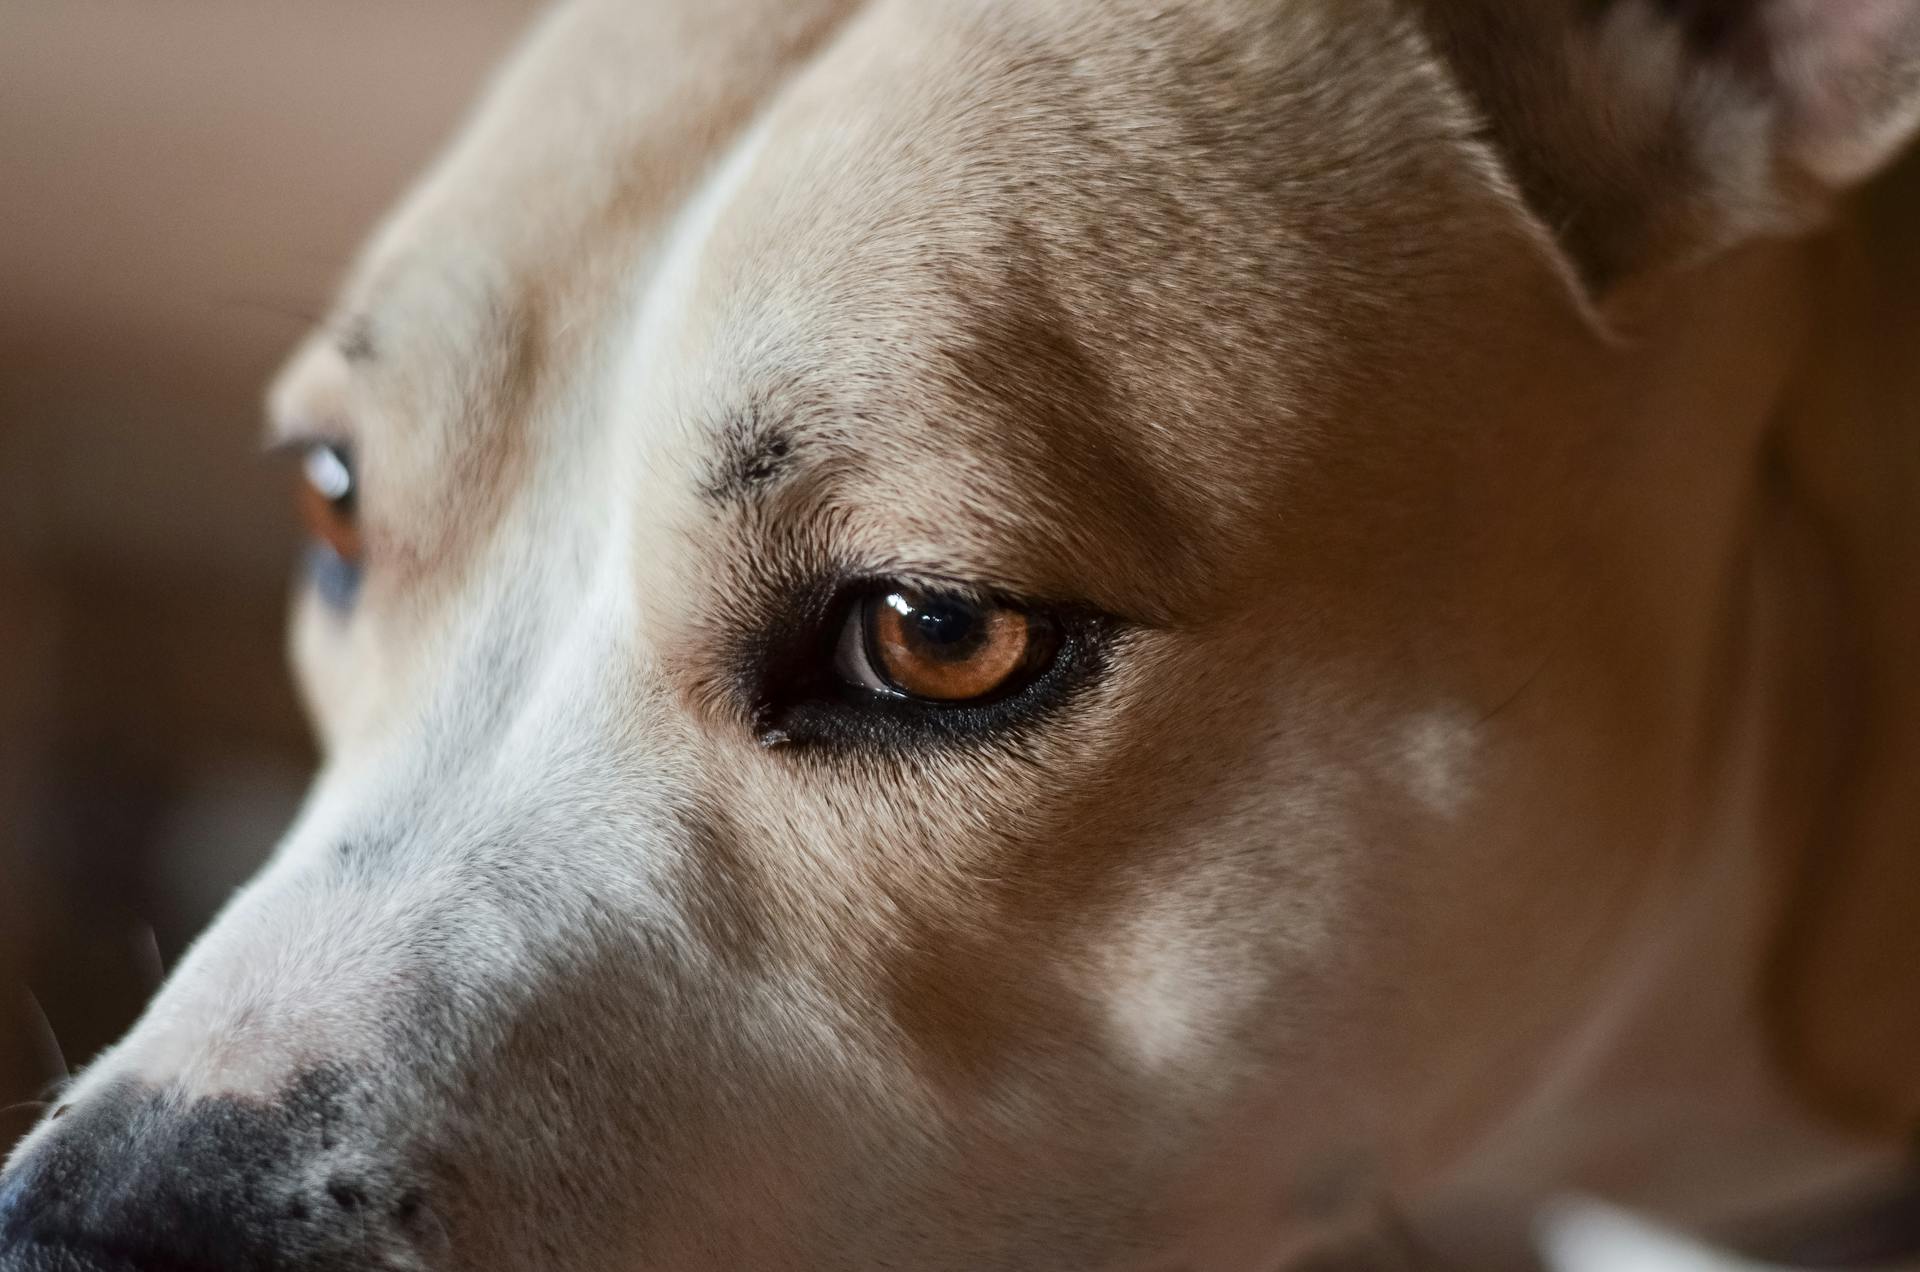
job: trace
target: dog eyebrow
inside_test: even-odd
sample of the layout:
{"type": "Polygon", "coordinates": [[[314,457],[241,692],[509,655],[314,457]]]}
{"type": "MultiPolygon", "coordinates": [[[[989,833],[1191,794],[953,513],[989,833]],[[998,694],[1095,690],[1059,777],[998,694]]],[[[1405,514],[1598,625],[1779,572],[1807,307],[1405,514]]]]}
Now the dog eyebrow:
{"type": "Polygon", "coordinates": [[[800,448],[793,429],[757,404],[731,415],[722,429],[717,453],[700,488],[703,499],[717,505],[733,505],[751,501],[788,476],[798,464],[800,448]]]}

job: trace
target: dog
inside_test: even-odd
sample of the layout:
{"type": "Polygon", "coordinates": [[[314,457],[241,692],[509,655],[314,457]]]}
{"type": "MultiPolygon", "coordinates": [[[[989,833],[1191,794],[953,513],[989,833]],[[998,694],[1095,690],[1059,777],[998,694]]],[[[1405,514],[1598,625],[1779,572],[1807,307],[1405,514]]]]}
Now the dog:
{"type": "Polygon", "coordinates": [[[0,1266],[8,1272],[261,1269],[1242,1272],[1341,1266],[1529,1267],[1554,1198],[1596,1196],[1759,1254],[1812,1259],[1874,1188],[1901,1191],[1920,1108],[1920,795],[1920,512],[1918,181],[1901,157],[1920,124],[1920,5],[1900,0],[580,0],[545,17],[448,154],[388,222],[270,395],[273,441],[295,454],[310,531],[291,644],[326,762],[284,842],[178,966],[139,1024],[76,1080],[0,1176],[0,1266]]]}

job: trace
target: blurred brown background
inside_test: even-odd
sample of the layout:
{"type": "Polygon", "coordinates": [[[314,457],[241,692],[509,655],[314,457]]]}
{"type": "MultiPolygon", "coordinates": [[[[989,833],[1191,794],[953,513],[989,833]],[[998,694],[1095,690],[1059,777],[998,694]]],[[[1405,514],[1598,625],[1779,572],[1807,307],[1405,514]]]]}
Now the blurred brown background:
{"type": "Polygon", "coordinates": [[[0,1111],[0,1153],[34,1120],[35,1106],[64,1057],[78,1066],[126,1028],[166,966],[269,848],[296,805],[313,760],[282,658],[282,613],[294,544],[286,500],[290,476],[258,456],[259,397],[276,364],[324,305],[360,238],[446,136],[489,67],[525,22],[533,0],[335,0],[310,6],[176,0],[156,5],[0,0],[0,1111]]]}

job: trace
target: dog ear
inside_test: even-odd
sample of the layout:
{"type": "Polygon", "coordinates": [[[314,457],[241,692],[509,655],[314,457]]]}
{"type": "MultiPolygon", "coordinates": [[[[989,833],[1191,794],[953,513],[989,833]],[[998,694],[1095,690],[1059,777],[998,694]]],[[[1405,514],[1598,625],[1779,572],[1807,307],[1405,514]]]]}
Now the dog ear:
{"type": "Polygon", "coordinates": [[[1839,194],[1866,179],[1895,156],[1920,125],[1920,0],[1423,0],[1420,11],[1434,41],[1484,115],[1522,193],[1596,288],[1643,269],[1701,257],[1749,238],[1805,231],[1817,224],[1839,194]]]}

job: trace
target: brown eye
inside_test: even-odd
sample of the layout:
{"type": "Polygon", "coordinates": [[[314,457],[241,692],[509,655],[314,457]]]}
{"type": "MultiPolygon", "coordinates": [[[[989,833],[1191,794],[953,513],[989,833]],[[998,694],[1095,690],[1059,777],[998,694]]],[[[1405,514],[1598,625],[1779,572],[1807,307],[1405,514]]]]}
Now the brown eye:
{"type": "Polygon", "coordinates": [[[1045,617],[1011,606],[903,589],[874,593],[855,605],[843,633],[837,662],[846,677],[867,688],[933,702],[962,703],[986,699],[1011,691],[1042,669],[1058,647],[1054,627],[1045,617]]]}
{"type": "Polygon", "coordinates": [[[314,540],[329,549],[342,561],[351,565],[359,563],[364,551],[356,513],[356,483],[348,451],[342,446],[329,443],[315,443],[303,452],[298,492],[300,511],[307,530],[314,540]]]}

